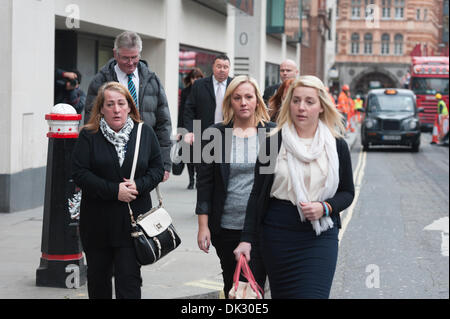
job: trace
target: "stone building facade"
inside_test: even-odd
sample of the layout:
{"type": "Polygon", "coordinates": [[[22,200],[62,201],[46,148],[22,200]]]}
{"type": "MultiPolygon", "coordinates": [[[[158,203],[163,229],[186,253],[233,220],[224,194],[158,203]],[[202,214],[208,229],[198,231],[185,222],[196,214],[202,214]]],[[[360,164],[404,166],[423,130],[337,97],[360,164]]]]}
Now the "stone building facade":
{"type": "Polygon", "coordinates": [[[423,55],[436,55],[440,50],[442,28],[443,0],[338,0],[336,18],[336,32],[337,38],[334,76],[331,80],[332,93],[337,91],[345,84],[349,84],[352,94],[365,94],[370,88],[381,87],[400,87],[411,62],[411,52],[419,44],[423,55]]]}

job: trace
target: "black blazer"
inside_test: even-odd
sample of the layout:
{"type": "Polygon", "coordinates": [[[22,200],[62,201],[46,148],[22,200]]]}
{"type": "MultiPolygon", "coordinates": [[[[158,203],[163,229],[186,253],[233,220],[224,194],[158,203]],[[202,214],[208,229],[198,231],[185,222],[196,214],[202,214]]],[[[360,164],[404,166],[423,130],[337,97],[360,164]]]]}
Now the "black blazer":
{"type": "MultiPolygon", "coordinates": [[[[227,193],[230,169],[230,158],[224,157],[231,154],[231,138],[233,123],[230,122],[227,126],[221,123],[216,124],[211,127],[216,128],[221,132],[221,157],[220,162],[205,163],[203,160],[197,173],[197,197],[196,214],[209,214],[208,223],[211,233],[218,234],[221,229],[221,221],[225,201],[227,193]],[[225,129],[230,128],[230,130],[225,129]]],[[[263,130],[264,134],[259,134],[259,142],[261,146],[265,141],[267,132],[277,125],[269,121],[264,127],[258,124],[257,128],[263,130]]],[[[202,141],[203,146],[210,143],[212,139],[202,141]]],[[[214,148],[210,154],[215,155],[214,148]]]]}
{"type": "Polygon", "coordinates": [[[279,83],[268,87],[264,90],[263,99],[267,106],[271,97],[276,93],[278,89],[281,85],[281,83],[279,83]]]}
{"type": "MultiPolygon", "coordinates": [[[[261,151],[267,150],[265,154],[259,154],[255,169],[255,176],[254,183],[248,203],[244,228],[241,237],[241,241],[250,242],[254,242],[257,240],[261,230],[261,225],[269,206],[270,198],[270,193],[274,179],[274,170],[277,157],[281,146],[282,140],[281,130],[276,134],[266,139],[266,148],[261,151]],[[276,156],[270,156],[270,143],[277,147],[276,156]],[[260,172],[261,166],[266,169],[270,167],[269,172],[265,174],[260,172]],[[260,162],[259,159],[263,158],[267,159],[271,157],[269,161],[260,162]]],[[[354,187],[350,153],[348,146],[344,139],[336,139],[337,150],[339,161],[339,183],[338,188],[334,197],[324,200],[331,204],[332,210],[331,218],[337,227],[341,228],[340,212],[344,210],[351,205],[354,197],[354,187]]]]}
{"type": "MultiPolygon", "coordinates": [[[[127,203],[118,200],[119,183],[123,182],[123,178],[130,179],[138,126],[136,122],[127,145],[127,150],[122,167],[119,166],[119,160],[114,146],[106,140],[100,129],[95,134],[85,129],[81,131],[72,155],[72,176],[75,182],[82,190],[82,195],[80,215],[80,232],[83,248],[126,247],[132,245],[131,236],[130,217],[127,203]]],[[[135,176],[135,182],[139,194],[135,200],[130,203],[135,217],[149,210],[152,206],[149,192],[157,186],[163,179],[164,171],[158,139],[152,128],[144,124],[142,130],[140,147],[135,176]]]]}
{"type": "MultiPolygon", "coordinates": [[[[192,86],[191,93],[187,99],[184,109],[183,120],[183,125],[189,132],[193,132],[193,120],[201,120],[201,131],[202,131],[214,124],[215,118],[216,101],[213,82],[213,74],[212,76],[196,80],[192,86]]],[[[227,88],[232,79],[233,78],[228,77],[227,82],[227,88]]]]}
{"type": "Polygon", "coordinates": [[[187,99],[191,93],[192,85],[190,85],[182,89],[182,90],[180,94],[180,100],[178,112],[177,124],[177,128],[184,128],[185,126],[183,120],[184,122],[184,112],[187,99]]]}

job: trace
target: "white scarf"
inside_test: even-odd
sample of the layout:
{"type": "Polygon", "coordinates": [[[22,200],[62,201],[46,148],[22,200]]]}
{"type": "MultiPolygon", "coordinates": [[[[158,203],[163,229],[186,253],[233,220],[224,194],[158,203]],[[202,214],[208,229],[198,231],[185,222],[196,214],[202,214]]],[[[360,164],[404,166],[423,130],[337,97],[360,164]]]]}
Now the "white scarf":
{"type": "Polygon", "coordinates": [[[100,128],[106,140],[113,144],[117,153],[119,160],[120,168],[122,165],[125,157],[126,151],[126,146],[129,140],[130,134],[134,127],[134,123],[132,119],[128,116],[127,120],[125,124],[119,132],[116,132],[110,128],[102,116],[100,123],[100,128]]]}
{"type": "MultiPolygon", "coordinates": [[[[328,172],[324,187],[320,190],[318,200],[323,201],[334,196],[337,190],[339,182],[339,162],[336,145],[336,140],[331,133],[327,126],[319,119],[318,127],[315,133],[309,152],[304,145],[300,141],[294,125],[289,126],[287,122],[282,128],[282,140],[287,152],[287,162],[289,170],[296,173],[290,176],[292,184],[296,195],[298,211],[302,222],[306,220],[301,209],[300,202],[309,202],[303,174],[303,167],[304,165],[318,159],[321,154],[325,151],[328,159],[328,172]]],[[[325,216],[315,221],[310,221],[317,235],[333,227],[333,222],[330,217],[325,216]]]]}

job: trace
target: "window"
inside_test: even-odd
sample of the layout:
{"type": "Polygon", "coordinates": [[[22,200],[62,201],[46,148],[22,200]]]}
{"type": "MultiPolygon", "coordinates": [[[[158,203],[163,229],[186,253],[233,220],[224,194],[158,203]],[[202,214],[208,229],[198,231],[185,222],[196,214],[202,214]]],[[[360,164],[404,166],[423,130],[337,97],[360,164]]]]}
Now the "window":
{"type": "Polygon", "coordinates": [[[372,47],[373,37],[371,33],[366,33],[364,36],[364,54],[372,54],[372,47]]]}
{"type": "Polygon", "coordinates": [[[390,19],[390,18],[391,0],[382,0],[382,18],[386,19],[390,19]]]}
{"type": "Polygon", "coordinates": [[[394,38],[394,54],[397,55],[403,55],[403,36],[400,34],[396,34],[394,38]]]}
{"type": "Polygon", "coordinates": [[[423,18],[424,21],[427,21],[427,17],[428,9],[424,9],[424,13],[423,18]]]}
{"type": "Polygon", "coordinates": [[[404,0],[395,0],[395,18],[398,19],[403,19],[404,15],[404,8],[405,4],[404,0]]]}
{"type": "Polygon", "coordinates": [[[415,94],[431,94],[433,95],[439,92],[444,95],[449,95],[449,78],[412,78],[411,87],[415,94]]]}
{"type": "Polygon", "coordinates": [[[280,82],[280,67],[281,66],[267,62],[265,64],[265,85],[266,89],[267,87],[280,82]]]}
{"type": "Polygon", "coordinates": [[[266,33],[270,34],[273,33],[284,33],[285,13],[285,1],[281,0],[267,0],[267,18],[266,33]]]}
{"type": "Polygon", "coordinates": [[[354,19],[360,19],[361,15],[360,16],[361,4],[361,0],[352,0],[352,9],[351,18],[354,19]]]}
{"type": "Polygon", "coordinates": [[[420,9],[417,9],[416,12],[416,20],[420,20],[420,9]]]}
{"type": "Polygon", "coordinates": [[[351,37],[351,54],[359,54],[359,44],[360,38],[358,33],[353,33],[351,37]]]}
{"type": "Polygon", "coordinates": [[[381,54],[384,55],[388,55],[389,53],[389,46],[390,38],[389,34],[386,34],[386,33],[382,35],[381,40],[381,54]]]}

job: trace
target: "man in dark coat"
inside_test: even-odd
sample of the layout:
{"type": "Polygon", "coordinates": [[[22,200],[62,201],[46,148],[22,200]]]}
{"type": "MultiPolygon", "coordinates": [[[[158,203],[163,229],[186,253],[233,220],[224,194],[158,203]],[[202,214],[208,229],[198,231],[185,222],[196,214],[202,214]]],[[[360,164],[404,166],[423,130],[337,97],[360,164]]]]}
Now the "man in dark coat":
{"type": "Polygon", "coordinates": [[[171,135],[171,119],[167,100],[163,86],[160,80],[156,74],[150,70],[146,61],[140,59],[140,53],[142,50],[142,40],[136,33],[126,31],[116,37],[114,45],[114,58],[109,61],[96,75],[89,86],[86,102],[85,124],[89,121],[90,112],[99,89],[104,83],[112,81],[119,82],[129,89],[130,93],[134,99],[140,114],[141,119],[148,125],[153,128],[157,136],[161,149],[161,154],[165,171],[163,182],[168,179],[171,168],[170,151],[172,144],[170,137],[171,135]]]}
{"type": "Polygon", "coordinates": [[[288,79],[292,78],[296,78],[299,74],[298,66],[297,65],[293,60],[287,60],[283,61],[280,66],[280,76],[281,82],[266,88],[263,95],[263,98],[267,106],[269,100],[276,92],[280,86],[282,82],[283,82],[288,79]]]}
{"type": "MultiPolygon", "coordinates": [[[[186,102],[183,117],[183,122],[186,128],[190,133],[186,134],[184,140],[187,144],[192,144],[194,140],[194,120],[200,120],[201,126],[200,131],[201,133],[210,126],[216,123],[222,122],[223,118],[222,111],[222,104],[226,89],[232,80],[229,76],[230,64],[229,58],[225,55],[218,55],[213,62],[213,75],[197,80],[192,86],[191,92],[186,102]]],[[[199,143],[201,142],[201,136],[195,136],[199,143]]]]}

